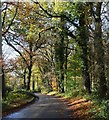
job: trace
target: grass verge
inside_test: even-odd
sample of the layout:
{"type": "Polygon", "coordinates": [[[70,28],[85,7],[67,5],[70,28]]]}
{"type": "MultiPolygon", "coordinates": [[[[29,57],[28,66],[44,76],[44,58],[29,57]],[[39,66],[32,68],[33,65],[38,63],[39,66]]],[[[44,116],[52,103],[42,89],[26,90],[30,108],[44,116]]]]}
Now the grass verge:
{"type": "Polygon", "coordinates": [[[11,92],[7,94],[6,98],[3,100],[2,101],[2,116],[5,116],[22,108],[23,108],[32,103],[37,99],[38,101],[38,97],[36,96],[32,93],[24,91],[14,91],[16,92],[11,92]]]}

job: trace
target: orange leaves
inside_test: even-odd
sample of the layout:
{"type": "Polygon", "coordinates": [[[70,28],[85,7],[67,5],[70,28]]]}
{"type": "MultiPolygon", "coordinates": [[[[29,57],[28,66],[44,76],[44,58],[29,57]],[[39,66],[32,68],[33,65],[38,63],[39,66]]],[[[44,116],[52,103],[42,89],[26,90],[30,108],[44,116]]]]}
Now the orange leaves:
{"type": "Polygon", "coordinates": [[[54,91],[57,90],[57,86],[56,79],[54,77],[52,80],[52,87],[54,91]]]}
{"type": "Polygon", "coordinates": [[[72,113],[72,118],[74,118],[82,120],[89,120],[91,115],[90,115],[89,111],[92,106],[93,106],[91,102],[92,101],[89,101],[81,97],[76,97],[78,98],[66,99],[68,103],[68,108],[72,113]]]}

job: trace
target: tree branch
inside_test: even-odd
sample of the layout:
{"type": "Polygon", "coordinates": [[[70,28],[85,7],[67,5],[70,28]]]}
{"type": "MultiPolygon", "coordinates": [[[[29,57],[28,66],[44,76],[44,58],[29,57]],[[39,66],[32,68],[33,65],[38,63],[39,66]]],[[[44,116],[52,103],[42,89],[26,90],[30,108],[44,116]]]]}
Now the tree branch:
{"type": "Polygon", "coordinates": [[[37,2],[33,0],[32,1],[36,4],[38,4],[41,9],[50,17],[53,18],[51,17],[58,18],[63,18],[67,20],[67,21],[71,23],[77,28],[79,28],[78,24],[75,23],[74,20],[70,19],[70,16],[67,16],[63,14],[59,15],[54,15],[50,13],[45,9],[44,9],[38,1],[37,2]]]}
{"type": "MultiPolygon", "coordinates": [[[[6,11],[4,13],[2,24],[2,28],[3,28],[6,16],[6,11]]],[[[6,4],[5,10],[7,9],[7,5],[6,4]]]]}
{"type": "Polygon", "coordinates": [[[37,39],[37,43],[34,45],[37,47],[34,48],[34,52],[39,48],[41,47],[42,43],[39,44],[41,45],[37,45],[38,43],[38,39],[39,41],[41,37],[41,33],[45,31],[50,30],[56,28],[53,26],[45,29],[42,29],[39,33],[39,38],[37,39]]]}
{"type": "Polygon", "coordinates": [[[42,29],[39,33],[39,40],[41,36],[41,34],[42,32],[50,30],[56,28],[54,26],[44,29],[42,29]]]}
{"type": "Polygon", "coordinates": [[[18,53],[19,53],[19,54],[22,58],[28,67],[28,64],[26,60],[20,51],[10,43],[6,37],[5,36],[5,40],[7,44],[11,47],[18,53]]]}
{"type": "MultiPolygon", "coordinates": [[[[13,23],[14,20],[17,14],[18,8],[18,7],[17,5],[15,12],[15,13],[9,25],[8,24],[8,28],[5,30],[6,31],[2,33],[2,36],[4,36],[8,31],[13,23]]],[[[19,3],[18,2],[18,4],[19,4],[19,3]]]]}
{"type": "Polygon", "coordinates": [[[22,45],[18,42],[14,40],[12,41],[14,42],[22,48],[29,54],[31,53],[26,49],[25,49],[23,45],[22,45]]]}

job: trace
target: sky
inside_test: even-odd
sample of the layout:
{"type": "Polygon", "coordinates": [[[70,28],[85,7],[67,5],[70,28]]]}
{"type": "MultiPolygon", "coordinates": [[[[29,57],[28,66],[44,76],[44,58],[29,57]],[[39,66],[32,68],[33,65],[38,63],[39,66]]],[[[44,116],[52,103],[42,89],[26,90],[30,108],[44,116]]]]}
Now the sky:
{"type": "Polygon", "coordinates": [[[2,49],[4,58],[5,62],[6,61],[9,59],[15,58],[18,54],[19,55],[16,51],[15,53],[15,50],[13,49],[8,45],[4,42],[3,43],[2,49]]]}

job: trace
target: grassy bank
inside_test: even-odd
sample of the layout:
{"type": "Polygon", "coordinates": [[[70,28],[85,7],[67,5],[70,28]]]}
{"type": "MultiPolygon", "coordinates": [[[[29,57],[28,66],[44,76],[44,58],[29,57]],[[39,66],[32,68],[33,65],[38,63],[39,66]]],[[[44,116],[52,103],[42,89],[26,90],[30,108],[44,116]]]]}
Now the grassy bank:
{"type": "Polygon", "coordinates": [[[13,112],[17,110],[22,108],[23,107],[24,107],[29,104],[35,101],[36,100],[36,96],[33,94],[29,92],[21,91],[16,91],[14,92],[9,92],[6,97],[6,98],[2,100],[2,112],[3,116],[13,112]]]}

